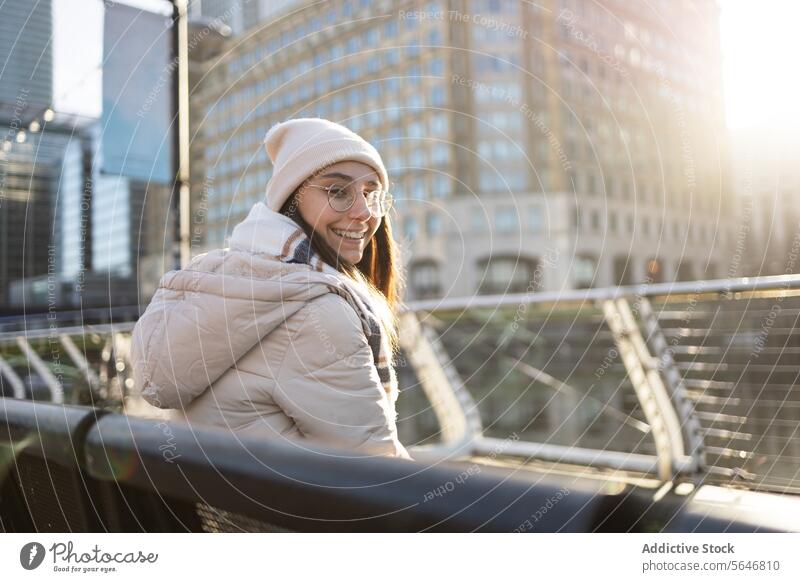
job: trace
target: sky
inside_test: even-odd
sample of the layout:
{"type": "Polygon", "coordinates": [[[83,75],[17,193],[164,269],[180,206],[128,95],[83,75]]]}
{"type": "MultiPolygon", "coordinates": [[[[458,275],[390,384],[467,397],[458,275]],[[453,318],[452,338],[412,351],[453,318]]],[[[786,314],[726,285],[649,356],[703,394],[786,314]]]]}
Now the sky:
{"type": "MultiPolygon", "coordinates": [[[[796,29],[800,18],[800,0],[719,0],[721,8],[721,28],[726,116],[728,127],[733,130],[756,128],[792,128],[800,132],[800,77],[797,73],[800,54],[800,35],[796,29]]],[[[91,116],[100,116],[103,4],[101,0],[83,0],[78,11],[74,0],[54,0],[55,33],[54,44],[54,60],[55,70],[54,87],[56,107],[60,110],[91,116]]],[[[125,3],[148,9],[157,9],[165,6],[164,0],[125,0],[125,3]]]]}
{"type": "Polygon", "coordinates": [[[797,29],[800,18],[800,0],[721,0],[721,36],[727,125],[732,130],[756,128],[790,129],[800,132],[800,79],[798,61],[800,57],[800,36],[797,29]]]}
{"type": "MultiPolygon", "coordinates": [[[[101,73],[103,28],[103,0],[82,0],[78,3],[73,0],[53,0],[54,32],[53,46],[54,82],[54,100],[57,110],[96,118],[101,115],[102,85],[101,73]]],[[[123,4],[139,7],[147,10],[160,11],[170,15],[171,11],[168,3],[163,0],[124,0],[123,4]]]]}

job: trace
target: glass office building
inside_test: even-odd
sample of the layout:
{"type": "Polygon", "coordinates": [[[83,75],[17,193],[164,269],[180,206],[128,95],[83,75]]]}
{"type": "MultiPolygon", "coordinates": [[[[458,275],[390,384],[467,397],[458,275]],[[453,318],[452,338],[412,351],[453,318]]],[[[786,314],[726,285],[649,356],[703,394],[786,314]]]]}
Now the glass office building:
{"type": "Polygon", "coordinates": [[[203,239],[195,241],[196,252],[221,245],[254,202],[261,199],[272,170],[261,143],[270,125],[293,117],[320,116],[345,124],[374,144],[385,159],[397,203],[396,235],[403,244],[410,298],[597,286],[722,276],[734,225],[723,117],[717,5],[711,0],[691,4],[656,1],[648,11],[632,10],[626,2],[611,2],[602,8],[586,2],[559,0],[546,9],[530,3],[487,0],[378,2],[336,0],[324,3],[301,2],[223,43],[217,52],[196,61],[192,90],[192,176],[195,219],[203,225],[203,239]]]}

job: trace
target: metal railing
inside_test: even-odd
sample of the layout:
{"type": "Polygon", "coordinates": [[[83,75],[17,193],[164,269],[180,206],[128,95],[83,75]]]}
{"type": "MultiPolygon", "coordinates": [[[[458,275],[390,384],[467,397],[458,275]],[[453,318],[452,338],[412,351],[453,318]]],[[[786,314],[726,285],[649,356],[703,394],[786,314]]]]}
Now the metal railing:
{"type": "Polygon", "coordinates": [[[800,493],[800,337],[800,275],[655,284],[558,292],[480,296],[411,302],[408,307],[425,326],[435,330],[448,355],[446,364],[459,371],[459,385],[470,391],[487,429],[459,439],[472,444],[474,454],[484,455],[504,444],[504,455],[654,474],[664,481],[692,479],[784,492],[800,493]],[[570,403],[565,407],[555,406],[559,398],[570,403]]]}
{"type": "Polygon", "coordinates": [[[524,480],[524,472],[500,475],[486,468],[467,471],[461,465],[435,465],[390,458],[377,458],[269,439],[247,440],[227,431],[199,429],[127,416],[93,408],[36,403],[25,400],[0,398],[0,532],[360,531],[631,532],[721,532],[800,531],[800,503],[787,497],[752,493],[721,506],[718,491],[660,492],[629,486],[612,492],[603,484],[545,476],[524,480]]]}
{"type": "MultiPolygon", "coordinates": [[[[543,460],[558,464],[601,468],[650,475],[663,481],[697,479],[775,491],[800,492],[800,394],[796,388],[800,364],[800,333],[796,332],[800,308],[800,276],[788,276],[646,285],[548,293],[495,295],[413,302],[401,319],[404,354],[398,372],[406,380],[399,403],[401,435],[416,458],[434,461],[472,458],[543,460]]],[[[101,406],[130,411],[143,402],[130,392],[132,383],[127,345],[133,321],[50,328],[39,321],[34,329],[21,328],[0,333],[0,386],[4,395],[101,406]]]]}

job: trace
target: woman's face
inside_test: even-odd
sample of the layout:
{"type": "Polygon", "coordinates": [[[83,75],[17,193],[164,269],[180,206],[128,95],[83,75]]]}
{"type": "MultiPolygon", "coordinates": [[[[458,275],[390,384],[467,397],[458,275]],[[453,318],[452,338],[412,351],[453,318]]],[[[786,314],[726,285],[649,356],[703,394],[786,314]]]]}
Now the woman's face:
{"type": "Polygon", "coordinates": [[[354,161],[343,161],[329,166],[318,172],[297,195],[298,210],[303,219],[336,251],[342,260],[354,265],[361,260],[365,248],[379,227],[381,218],[373,215],[367,205],[366,193],[382,188],[377,174],[371,167],[363,163],[354,161]],[[348,211],[340,212],[333,209],[328,200],[328,192],[320,187],[325,188],[335,186],[351,189],[358,194],[352,207],[348,211]],[[362,238],[351,238],[360,234],[362,238]]]}

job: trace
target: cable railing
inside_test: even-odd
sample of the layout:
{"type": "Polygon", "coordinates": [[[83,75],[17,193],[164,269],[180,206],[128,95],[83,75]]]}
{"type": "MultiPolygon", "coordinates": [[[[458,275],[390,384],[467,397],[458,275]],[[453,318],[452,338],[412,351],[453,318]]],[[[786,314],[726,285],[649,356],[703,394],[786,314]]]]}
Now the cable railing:
{"type": "MultiPolygon", "coordinates": [[[[800,276],[787,276],[645,285],[546,293],[496,295],[411,303],[401,319],[402,350],[397,365],[402,394],[398,402],[400,438],[418,458],[464,462],[474,458],[539,467],[590,467],[616,476],[625,471],[663,481],[696,480],[768,491],[800,493],[800,333],[796,330],[800,309],[800,276]]],[[[134,393],[129,354],[132,320],[122,319],[80,325],[48,326],[45,319],[26,329],[24,322],[4,321],[7,330],[0,333],[0,390],[4,396],[94,406],[146,417],[157,412],[134,393]]]]}

